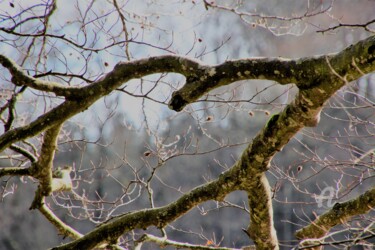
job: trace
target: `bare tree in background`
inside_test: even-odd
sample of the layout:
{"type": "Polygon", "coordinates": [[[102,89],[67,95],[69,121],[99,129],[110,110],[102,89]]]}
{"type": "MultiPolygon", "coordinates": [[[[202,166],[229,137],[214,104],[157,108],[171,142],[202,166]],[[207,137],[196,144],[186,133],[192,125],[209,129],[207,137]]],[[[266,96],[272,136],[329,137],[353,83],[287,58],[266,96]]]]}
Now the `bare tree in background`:
{"type": "Polygon", "coordinates": [[[375,189],[373,184],[375,171],[375,78],[375,22],[374,1],[292,1],[286,4],[279,1],[34,1],[0,1],[0,94],[1,134],[0,138],[1,214],[3,249],[24,249],[23,242],[39,239],[38,247],[61,249],[152,249],[163,247],[193,249],[313,249],[360,246],[370,249],[375,246],[375,189]],[[15,218],[19,206],[38,211],[56,230],[45,234],[28,219],[40,214],[24,211],[24,220],[15,218]],[[57,241],[47,241],[49,235],[60,235],[57,241]],[[25,227],[29,232],[22,236],[16,233],[25,227]]]}

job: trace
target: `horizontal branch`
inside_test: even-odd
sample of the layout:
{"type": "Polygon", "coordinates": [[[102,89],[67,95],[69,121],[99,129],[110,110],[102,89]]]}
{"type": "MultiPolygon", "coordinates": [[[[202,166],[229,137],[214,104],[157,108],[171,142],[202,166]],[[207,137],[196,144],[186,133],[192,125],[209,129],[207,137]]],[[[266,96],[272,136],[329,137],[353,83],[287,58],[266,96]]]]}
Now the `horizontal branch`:
{"type": "Polygon", "coordinates": [[[228,61],[216,66],[200,68],[191,75],[187,76],[186,84],[179,90],[174,93],[169,104],[170,108],[177,111],[181,110],[188,104],[192,103],[211,90],[240,80],[259,79],[273,80],[281,84],[295,83],[299,89],[304,89],[311,88],[328,77],[329,78],[337,72],[340,76],[346,76],[348,81],[356,79],[364,73],[369,73],[375,70],[375,36],[371,36],[341,51],[340,53],[315,57],[311,57],[293,60],[280,58],[253,58],[228,61]]]}
{"type": "Polygon", "coordinates": [[[30,168],[25,168],[13,167],[10,167],[6,168],[0,168],[0,177],[7,176],[5,175],[14,176],[29,176],[31,175],[30,170],[30,168]]]}
{"type": "Polygon", "coordinates": [[[375,209],[375,187],[374,187],[363,194],[353,199],[346,202],[341,203],[337,203],[328,211],[317,218],[307,226],[297,231],[295,235],[298,239],[302,239],[319,238],[324,236],[331,228],[335,226],[346,222],[352,217],[357,215],[364,214],[371,210],[375,209]]]}
{"type": "Polygon", "coordinates": [[[170,103],[172,109],[178,111],[188,104],[193,102],[212,89],[241,80],[262,79],[272,80],[282,84],[294,83],[300,88],[309,88],[326,77],[333,74],[332,68],[341,76],[347,75],[349,81],[357,78],[363,73],[369,73],[375,70],[374,60],[375,46],[375,35],[353,45],[336,54],[298,59],[272,58],[252,58],[236,60],[230,60],[218,65],[210,66],[191,58],[173,55],[166,55],[119,63],[105,76],[100,80],[84,87],[68,87],[58,83],[40,80],[36,79],[25,74],[16,63],[3,55],[0,55],[0,63],[10,70],[15,84],[28,86],[43,91],[51,92],[72,99],[81,99],[99,95],[100,97],[108,94],[124,83],[132,79],[138,78],[157,73],[178,73],[186,76],[186,83],[184,87],[174,93],[170,103]],[[331,65],[326,62],[328,57],[331,65]]]}
{"type": "Polygon", "coordinates": [[[365,23],[338,23],[340,24],[327,28],[316,31],[319,33],[325,33],[329,31],[332,31],[336,29],[344,27],[345,28],[364,28],[366,31],[371,32],[375,32],[375,30],[373,29],[371,29],[371,25],[375,23],[375,19],[372,19],[365,23]]]}
{"type": "Polygon", "coordinates": [[[0,152],[13,143],[39,134],[54,125],[62,122],[91,106],[97,100],[107,95],[129,80],[142,77],[151,74],[169,72],[180,73],[186,77],[186,85],[174,93],[169,104],[170,108],[179,111],[188,104],[193,102],[212,89],[240,80],[251,79],[265,79],[274,80],[282,84],[295,82],[300,89],[306,89],[315,87],[323,81],[328,84],[325,89],[337,89],[329,86],[330,82],[326,79],[339,76],[346,76],[346,80],[350,81],[359,77],[364,73],[375,71],[375,36],[372,36],[350,47],[335,55],[294,60],[277,58],[275,59],[253,58],[234,61],[228,61],[222,64],[214,66],[209,66],[190,58],[172,55],[154,57],[116,64],[114,69],[100,80],[84,87],[67,87],[51,82],[43,82],[31,85],[39,81],[22,73],[21,69],[7,57],[0,55],[0,62],[20,79],[17,83],[36,87],[42,90],[51,91],[58,95],[66,95],[66,101],[35,120],[28,125],[10,130],[0,136],[0,152]]]}

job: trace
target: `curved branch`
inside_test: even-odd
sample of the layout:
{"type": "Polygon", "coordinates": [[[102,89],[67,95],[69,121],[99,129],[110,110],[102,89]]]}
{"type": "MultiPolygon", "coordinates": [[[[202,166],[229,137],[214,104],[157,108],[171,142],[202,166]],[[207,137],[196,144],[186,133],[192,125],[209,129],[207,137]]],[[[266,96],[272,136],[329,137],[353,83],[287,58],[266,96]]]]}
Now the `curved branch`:
{"type": "Polygon", "coordinates": [[[26,149],[19,146],[14,145],[10,145],[9,148],[16,152],[21,154],[25,157],[29,159],[31,163],[35,163],[37,160],[36,156],[35,156],[30,152],[26,149]]]}
{"type": "MultiPolygon", "coordinates": [[[[367,73],[375,69],[375,38],[371,37],[348,48],[333,56],[324,56],[316,58],[302,59],[296,61],[280,59],[267,60],[263,59],[252,59],[233,61],[229,61],[223,64],[211,67],[185,57],[169,56],[154,57],[119,64],[101,80],[71,93],[68,100],[40,117],[29,125],[11,130],[0,136],[0,150],[19,140],[36,135],[45,130],[57,125],[90,106],[101,97],[110,93],[124,82],[150,74],[168,71],[184,74],[188,81],[183,88],[175,93],[171,101],[171,105],[173,109],[179,110],[185,105],[195,100],[208,91],[219,86],[240,80],[265,78],[277,80],[282,84],[296,81],[300,91],[294,102],[287,106],[283,112],[272,117],[262,131],[256,136],[235,165],[216,180],[203,186],[196,188],[173,203],[161,208],[144,210],[122,216],[112,222],[106,223],[85,236],[58,249],[79,248],[89,248],[109,240],[114,241],[124,233],[135,228],[145,228],[152,225],[162,227],[167,223],[181,216],[199,203],[209,200],[220,200],[240,186],[245,190],[257,186],[259,176],[267,169],[272,158],[298,131],[317,117],[325,101],[347,82],[361,76],[362,72],[367,73]]],[[[267,214],[271,212],[272,206],[266,206],[258,213],[267,214]]],[[[262,190],[267,193],[266,185],[262,190]]],[[[272,228],[272,223],[265,228],[272,228]]]]}
{"type": "Polygon", "coordinates": [[[174,93],[170,103],[172,109],[178,111],[188,104],[193,102],[212,89],[241,80],[258,79],[274,80],[281,84],[295,83],[301,89],[310,88],[323,79],[333,76],[332,68],[340,75],[347,75],[348,81],[358,78],[361,74],[372,72],[375,68],[374,62],[375,50],[375,36],[372,36],[334,55],[326,55],[313,58],[305,58],[294,60],[282,58],[253,58],[230,61],[214,66],[209,66],[188,57],[168,55],[153,57],[117,64],[113,70],[100,80],[85,87],[67,87],[58,83],[40,80],[28,76],[10,59],[0,54],[0,63],[11,71],[15,84],[29,86],[39,90],[51,92],[72,99],[77,99],[94,95],[106,95],[125,82],[151,74],[168,72],[179,73],[186,77],[186,83],[184,87],[174,93]],[[330,64],[327,63],[327,57],[330,64]],[[353,58],[355,63],[353,66],[353,58]]]}
{"type": "Polygon", "coordinates": [[[65,121],[76,114],[86,109],[97,99],[92,98],[81,102],[70,101],[66,101],[48,112],[40,116],[35,120],[29,124],[24,126],[12,129],[6,132],[0,136],[0,152],[15,142],[19,141],[38,135],[42,132],[52,127],[65,121]]]}
{"type": "MultiPolygon", "coordinates": [[[[58,106],[46,113],[42,115],[29,124],[22,127],[12,129],[0,136],[0,152],[13,143],[31,137],[35,136],[57,124],[61,123],[80,112],[84,111],[93,104],[97,100],[115,90],[124,83],[134,78],[138,78],[150,74],[168,71],[188,74],[188,72],[196,70],[201,65],[196,61],[185,57],[171,56],[160,56],[117,64],[113,70],[100,80],[87,86],[80,88],[55,86],[52,82],[50,87],[50,82],[45,82],[45,85],[37,85],[36,88],[40,90],[48,90],[57,94],[65,95],[68,99],[58,106]]],[[[0,63],[2,63],[15,74],[24,74],[20,68],[11,60],[4,56],[0,55],[0,63]]],[[[31,81],[40,81],[25,75],[24,76],[31,81]]]]}
{"type": "MultiPolygon", "coordinates": [[[[236,81],[248,79],[266,79],[275,80],[282,84],[295,82],[301,90],[316,87],[314,95],[324,95],[323,101],[335,91],[345,83],[341,83],[337,86],[331,86],[331,81],[336,79],[338,75],[346,76],[346,80],[350,81],[359,77],[364,73],[375,71],[375,35],[352,46],[333,56],[323,56],[296,60],[276,59],[269,60],[265,59],[248,59],[226,62],[220,65],[210,67],[190,58],[171,55],[154,57],[117,64],[114,69],[99,81],[81,88],[70,88],[43,81],[42,88],[68,97],[67,101],[40,117],[29,125],[11,130],[0,136],[0,152],[12,143],[34,136],[56,124],[69,118],[91,106],[95,101],[111,92],[127,81],[155,73],[170,72],[179,73],[186,76],[186,83],[184,87],[174,93],[169,105],[173,109],[179,111],[188,104],[195,101],[210,90],[236,81]]],[[[0,63],[17,74],[23,71],[8,58],[0,55],[0,63]]],[[[23,74],[26,78],[21,78],[27,81],[30,77],[23,74]]],[[[32,77],[31,82],[36,81],[32,77]]]]}
{"type": "Polygon", "coordinates": [[[227,61],[220,65],[209,67],[201,67],[191,75],[187,76],[186,84],[179,90],[174,93],[169,105],[171,109],[178,111],[182,110],[186,105],[195,101],[211,90],[240,80],[259,79],[273,80],[281,84],[295,83],[299,89],[305,89],[313,87],[320,82],[327,78],[331,78],[335,74],[332,69],[338,74],[342,76],[347,76],[347,80],[351,81],[358,78],[364,73],[369,73],[375,70],[375,36],[371,36],[343,50],[339,53],[330,55],[325,55],[317,57],[305,58],[295,60],[279,58],[268,59],[266,58],[253,58],[231,61],[227,61]]]}

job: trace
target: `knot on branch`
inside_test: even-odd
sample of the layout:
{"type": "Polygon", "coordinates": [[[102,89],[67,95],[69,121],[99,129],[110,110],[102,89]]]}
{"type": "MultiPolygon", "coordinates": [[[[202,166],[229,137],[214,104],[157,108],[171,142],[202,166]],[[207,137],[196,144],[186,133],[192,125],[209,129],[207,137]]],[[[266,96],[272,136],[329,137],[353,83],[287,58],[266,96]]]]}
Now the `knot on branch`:
{"type": "Polygon", "coordinates": [[[368,48],[368,53],[371,54],[375,54],[375,45],[373,45],[368,48]]]}
{"type": "Polygon", "coordinates": [[[177,111],[181,111],[188,103],[187,101],[183,99],[183,97],[179,94],[177,93],[172,96],[171,101],[170,101],[168,106],[173,110],[177,111]]]}
{"type": "Polygon", "coordinates": [[[17,86],[24,86],[26,84],[22,79],[22,77],[20,77],[15,74],[15,75],[12,76],[11,81],[11,82],[17,86]]]}

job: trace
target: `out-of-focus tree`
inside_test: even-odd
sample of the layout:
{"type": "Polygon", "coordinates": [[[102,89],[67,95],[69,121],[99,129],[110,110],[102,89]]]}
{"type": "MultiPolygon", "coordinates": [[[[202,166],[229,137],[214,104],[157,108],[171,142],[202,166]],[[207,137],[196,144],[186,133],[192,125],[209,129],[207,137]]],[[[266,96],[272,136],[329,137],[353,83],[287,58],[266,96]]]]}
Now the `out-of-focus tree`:
{"type": "Polygon", "coordinates": [[[2,230],[5,236],[1,239],[4,249],[20,249],[26,246],[22,243],[37,239],[39,248],[68,249],[154,249],[160,247],[196,249],[277,249],[281,248],[318,249],[328,246],[354,246],[373,247],[375,235],[375,189],[373,185],[375,171],[375,78],[375,22],[373,1],[248,1],[36,1],[0,1],[0,95],[1,132],[0,139],[1,164],[2,230]],[[55,229],[54,233],[35,230],[32,225],[41,214],[55,229]],[[16,216],[19,206],[36,210],[39,214],[23,211],[23,220],[16,216]],[[26,237],[16,233],[23,228],[29,229],[26,237]],[[62,235],[59,241],[47,239],[50,235],[62,235]]]}

